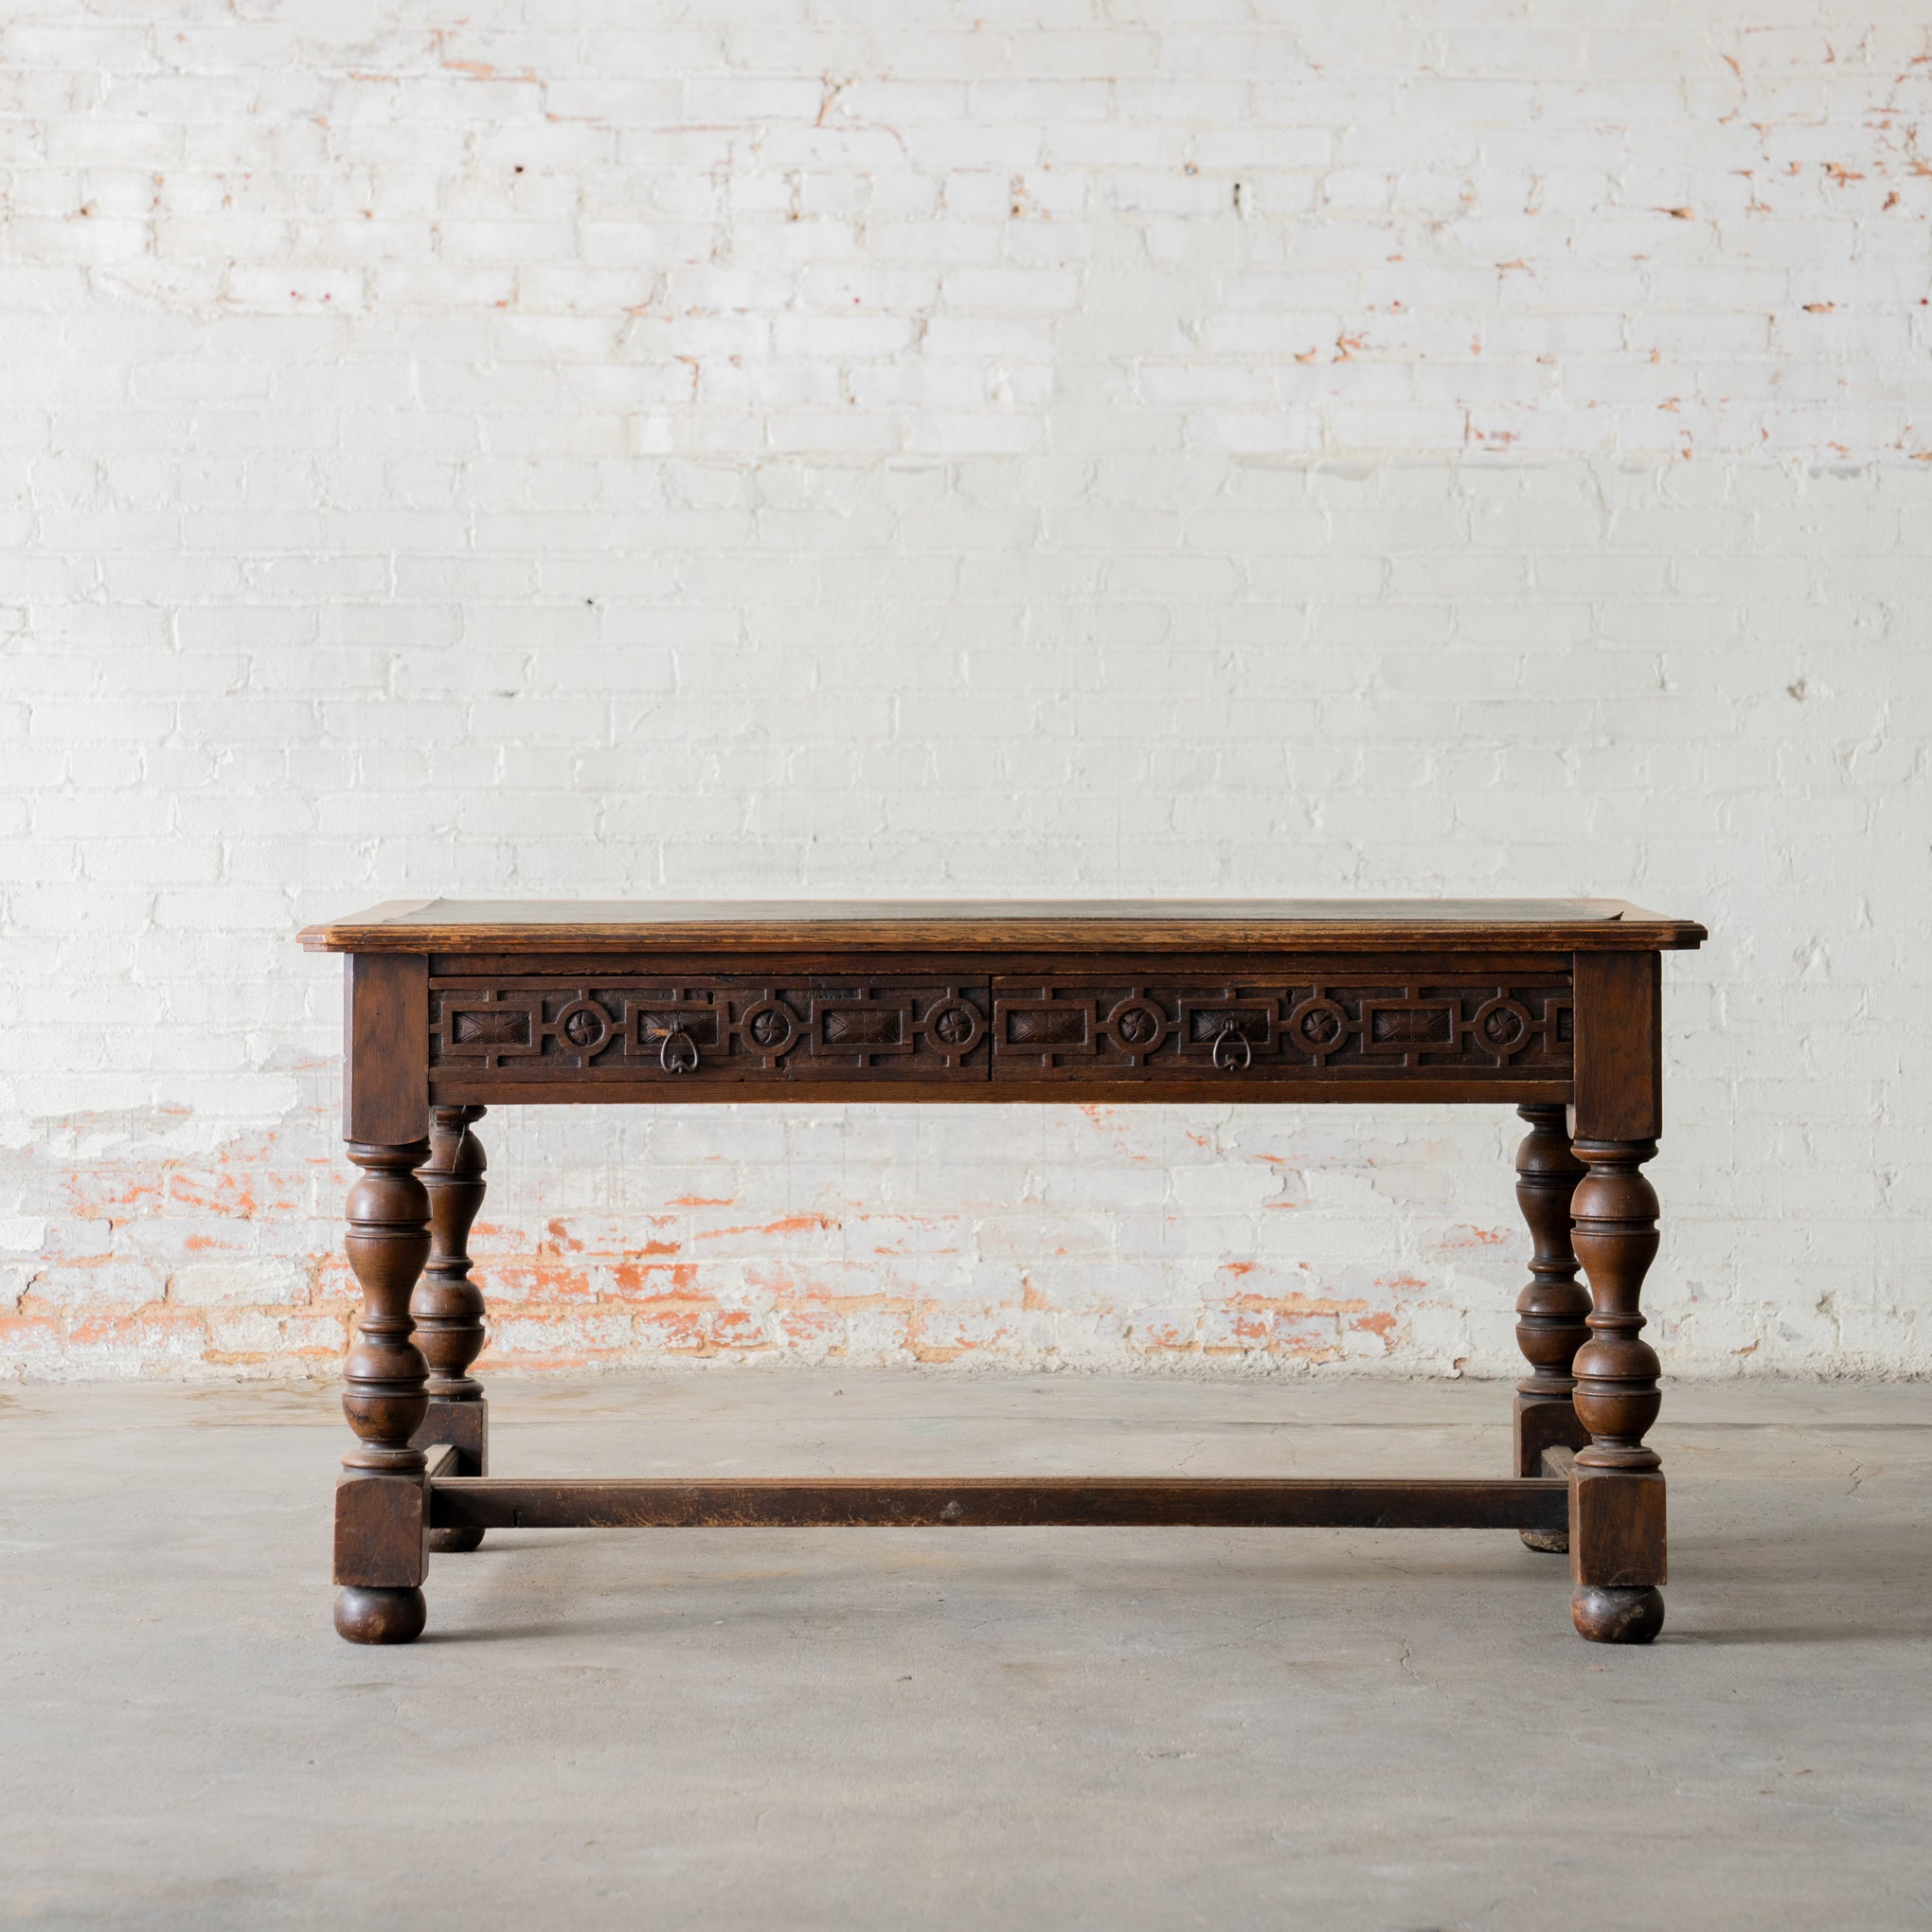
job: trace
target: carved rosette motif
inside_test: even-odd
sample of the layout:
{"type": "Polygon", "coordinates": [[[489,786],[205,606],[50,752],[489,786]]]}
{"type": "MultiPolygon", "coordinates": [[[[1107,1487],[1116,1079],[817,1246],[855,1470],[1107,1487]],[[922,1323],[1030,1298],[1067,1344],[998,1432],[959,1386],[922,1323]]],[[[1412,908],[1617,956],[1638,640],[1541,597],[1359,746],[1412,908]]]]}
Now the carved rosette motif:
{"type": "Polygon", "coordinates": [[[884,977],[857,983],[713,977],[653,981],[640,979],[506,980],[442,976],[431,980],[431,1066],[544,1078],[579,1074],[623,1078],[703,1075],[867,1073],[919,1078],[986,1068],[990,1013],[984,983],[884,977]]]}

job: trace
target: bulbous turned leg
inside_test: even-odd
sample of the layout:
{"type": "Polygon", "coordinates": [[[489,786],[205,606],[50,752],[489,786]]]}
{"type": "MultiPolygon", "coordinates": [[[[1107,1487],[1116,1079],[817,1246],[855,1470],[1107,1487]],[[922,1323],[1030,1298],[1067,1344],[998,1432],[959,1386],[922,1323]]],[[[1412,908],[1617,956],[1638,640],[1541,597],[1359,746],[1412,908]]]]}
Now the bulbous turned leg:
{"type": "MultiPolygon", "coordinates": [[[[1588,1335],[1589,1293],[1577,1279],[1580,1264],[1571,1243],[1571,1199],[1583,1168],[1572,1154],[1562,1103],[1530,1103],[1516,1109],[1530,1128],[1517,1151],[1517,1201],[1532,1237],[1531,1279],[1518,1297],[1516,1336],[1532,1373],[1518,1385],[1513,1424],[1517,1475],[1541,1476],[1543,1450],[1554,1446],[1581,1447],[1587,1439],[1573,1406],[1572,1359],[1588,1335]]],[[[1521,1530],[1526,1547],[1558,1554],[1568,1549],[1567,1530],[1521,1530]]]]}
{"type": "Polygon", "coordinates": [[[1571,1481],[1573,1618],[1580,1634],[1598,1642],[1644,1643],[1655,1637],[1663,1622],[1663,1601],[1657,1587],[1666,1581],[1664,1481],[1657,1454],[1642,1440],[1660,1409],[1659,1359],[1640,1335],[1645,1323],[1639,1305],[1643,1279],[1658,1249],[1656,1195],[1639,1170],[1657,1152],[1655,1139],[1578,1139],[1574,1150],[1586,1166],[1573,1200],[1573,1241],[1592,1288],[1589,1338],[1575,1357],[1575,1407],[1591,1439],[1576,1457],[1571,1481]]]}
{"type": "MultiPolygon", "coordinates": [[[[468,1372],[485,1344],[484,1296],[472,1279],[467,1238],[485,1199],[487,1163],[482,1146],[470,1129],[487,1111],[481,1106],[438,1106],[431,1109],[430,1157],[418,1175],[428,1193],[431,1235],[428,1263],[411,1300],[418,1339],[428,1364],[428,1413],[415,1439],[419,1448],[444,1441],[458,1450],[458,1475],[487,1475],[487,1406],[481,1386],[468,1372]]],[[[484,1538],[482,1529],[431,1529],[428,1547],[433,1553],[474,1551],[484,1538]]]]}
{"type": "Polygon", "coordinates": [[[426,1141],[386,1146],[351,1143],[349,1156],[363,1172],[349,1192],[346,1249],[364,1296],[357,1338],[346,1363],[344,1410],[358,1440],[346,1457],[336,1496],[335,1547],[336,1628],[349,1641],[379,1643],[407,1642],[423,1629],[423,1525],[426,1500],[425,1458],[410,1441],[427,1411],[425,1358],[411,1339],[410,1294],[429,1252],[428,1198],[413,1171],[429,1152],[426,1141]]]}

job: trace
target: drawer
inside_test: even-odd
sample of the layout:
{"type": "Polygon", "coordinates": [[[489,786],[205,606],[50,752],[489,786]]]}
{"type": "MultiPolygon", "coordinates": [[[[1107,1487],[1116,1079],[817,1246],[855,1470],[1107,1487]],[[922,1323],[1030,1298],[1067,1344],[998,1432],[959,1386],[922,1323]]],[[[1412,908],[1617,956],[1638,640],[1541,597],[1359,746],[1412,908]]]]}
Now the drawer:
{"type": "Polygon", "coordinates": [[[483,975],[434,976],[430,982],[431,1069],[543,1082],[705,1083],[842,1078],[879,1082],[988,1079],[990,1029],[988,981],[934,975],[816,976],[730,975],[643,976],[585,975],[569,978],[483,975]]]}
{"type": "Polygon", "coordinates": [[[1553,974],[1531,978],[1412,979],[1283,982],[1161,976],[1081,978],[994,976],[992,982],[992,1077],[1064,1080],[1175,1077],[1225,1079],[1230,1086],[1289,1078],[1373,1076],[1406,1070],[1447,1069],[1461,1074],[1569,1073],[1573,1057],[1573,1014],[1568,976],[1553,974]]]}

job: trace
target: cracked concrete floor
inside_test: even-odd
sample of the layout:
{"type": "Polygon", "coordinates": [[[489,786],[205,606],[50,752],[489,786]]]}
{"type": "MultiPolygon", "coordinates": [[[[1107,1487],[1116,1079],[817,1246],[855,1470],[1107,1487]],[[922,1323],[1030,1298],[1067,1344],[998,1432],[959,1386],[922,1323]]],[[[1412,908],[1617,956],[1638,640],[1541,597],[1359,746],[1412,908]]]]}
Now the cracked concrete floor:
{"type": "MultiPolygon", "coordinates": [[[[1568,1631],[1565,1566],[1498,1532],[1112,1530],[515,1531],[432,1565],[429,1635],[413,1649],[355,1649],[331,1635],[324,1573],[331,1466],[348,1439],[327,1390],[43,1387],[0,1395],[6,1616],[0,1621],[0,1919],[47,1926],[1085,1927],[1534,1928],[1923,1927],[1932,1921],[1932,1386],[1673,1387],[1655,1439],[1674,1479],[1669,1626],[1652,1650],[1586,1647],[1568,1631]]],[[[1500,1385],[1276,1384],[712,1371],[674,1378],[498,1384],[493,1459],[501,1474],[1118,1472],[1449,1474],[1505,1466],[1500,1385]]]]}

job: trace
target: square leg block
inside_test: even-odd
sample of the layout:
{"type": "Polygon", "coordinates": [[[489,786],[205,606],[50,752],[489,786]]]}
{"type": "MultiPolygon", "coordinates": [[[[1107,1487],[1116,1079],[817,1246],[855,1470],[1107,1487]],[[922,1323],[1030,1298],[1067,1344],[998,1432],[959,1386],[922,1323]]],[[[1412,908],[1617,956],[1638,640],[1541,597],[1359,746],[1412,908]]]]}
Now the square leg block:
{"type": "Polygon", "coordinates": [[[1661,1585],[1666,1582],[1666,1489],[1663,1475],[1654,1472],[1624,1472],[1575,1466],[1569,1479],[1571,1579],[1580,1587],[1625,1588],[1661,1585]]]}
{"type": "Polygon", "coordinates": [[[1544,1473],[1542,1458],[1546,1449],[1560,1447],[1581,1450],[1591,1439],[1577,1416],[1571,1400],[1529,1397],[1519,1393],[1515,1401],[1513,1436],[1515,1452],[1515,1473],[1520,1476],[1541,1476],[1544,1473]]]}
{"type": "Polygon", "coordinates": [[[420,1586],[426,1573],[426,1536],[428,1521],[428,1483],[422,1476],[370,1476],[343,1477],[336,1486],[335,1500],[333,1581],[339,1585],[387,1589],[420,1586]]]}
{"type": "Polygon", "coordinates": [[[412,1447],[423,1449],[445,1443],[457,1451],[458,1462],[454,1474],[464,1476],[478,1476],[488,1475],[488,1400],[454,1401],[431,1396],[425,1421],[409,1440],[412,1447]]]}

